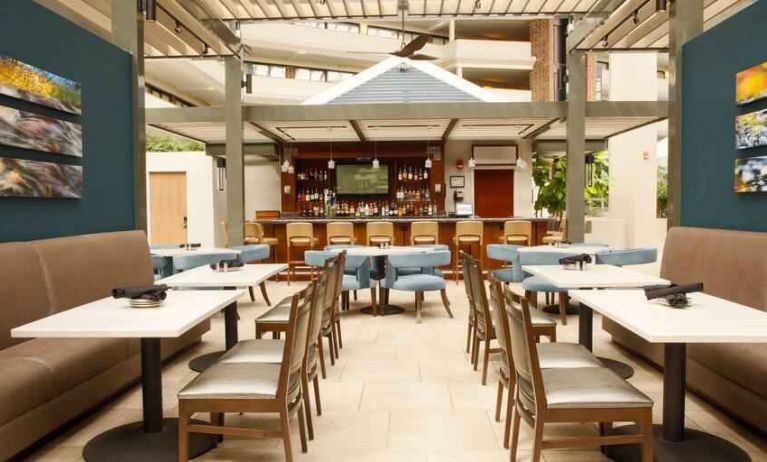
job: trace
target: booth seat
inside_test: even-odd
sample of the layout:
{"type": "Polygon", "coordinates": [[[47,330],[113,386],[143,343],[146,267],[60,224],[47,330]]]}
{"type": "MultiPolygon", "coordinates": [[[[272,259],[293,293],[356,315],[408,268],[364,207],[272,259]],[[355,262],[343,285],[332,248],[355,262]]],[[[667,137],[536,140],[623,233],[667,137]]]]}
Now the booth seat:
{"type": "MultiPolygon", "coordinates": [[[[14,339],[10,337],[11,329],[58,312],[110,295],[113,287],[153,284],[153,267],[145,234],[139,230],[67,237],[43,240],[0,244],[0,368],[4,375],[0,383],[0,460],[7,460],[67,422],[100,405],[139,380],[140,374],[140,352],[138,340],[116,339],[14,339]]],[[[206,321],[192,329],[180,338],[162,341],[162,354],[166,358],[199,341],[203,333],[210,328],[206,321]]]]}
{"type": "MultiPolygon", "coordinates": [[[[706,293],[761,310],[767,310],[767,233],[684,227],[671,228],[667,236],[661,264],[661,277],[676,283],[703,282],[706,293]]],[[[687,387],[731,415],[763,432],[767,427],[767,348],[758,344],[690,344],[688,348],[687,371],[687,387]]],[[[603,327],[611,334],[615,342],[661,366],[663,362],[663,349],[661,344],[650,344],[604,317],[603,327]]]]}

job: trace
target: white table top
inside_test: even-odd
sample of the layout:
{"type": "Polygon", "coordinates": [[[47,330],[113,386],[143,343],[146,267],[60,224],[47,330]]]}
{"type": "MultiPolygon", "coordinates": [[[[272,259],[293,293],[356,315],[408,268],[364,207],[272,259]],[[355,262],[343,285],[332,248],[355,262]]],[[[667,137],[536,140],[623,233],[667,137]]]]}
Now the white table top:
{"type": "Polygon", "coordinates": [[[166,299],[159,308],[132,308],[126,299],[105,298],[49,316],[11,330],[11,337],[16,338],[137,338],[178,337],[199,323],[207,319],[241,297],[245,293],[240,290],[222,290],[218,291],[169,291],[166,299]]]}
{"type": "Polygon", "coordinates": [[[184,255],[206,254],[207,255],[238,255],[242,252],[233,249],[210,247],[200,247],[195,249],[177,248],[150,249],[150,253],[156,255],[167,257],[172,257],[184,255]]]}
{"type": "Polygon", "coordinates": [[[559,254],[585,254],[594,255],[600,252],[609,251],[610,247],[598,246],[571,246],[563,247],[552,245],[539,245],[535,246],[523,246],[518,249],[518,252],[523,253],[535,251],[536,252],[547,252],[559,254]]]}
{"type": "Polygon", "coordinates": [[[276,264],[248,264],[239,269],[234,269],[227,272],[220,272],[212,269],[207,265],[184,271],[158,281],[157,284],[165,284],[171,287],[241,287],[254,286],[287,269],[288,264],[278,263],[276,264]]]}
{"type": "Polygon", "coordinates": [[[522,269],[527,272],[540,277],[552,284],[563,289],[596,288],[633,288],[657,285],[668,285],[669,281],[661,278],[624,268],[605,264],[589,264],[584,270],[568,269],[560,265],[523,265],[522,269]]]}
{"type": "Polygon", "coordinates": [[[691,304],[687,308],[677,309],[668,306],[661,300],[647,300],[643,290],[580,290],[570,291],[571,297],[614,321],[620,325],[652,343],[767,343],[767,313],[739,304],[703,293],[688,294],[691,304]]]}
{"type": "Polygon", "coordinates": [[[424,253],[435,250],[433,247],[423,246],[393,246],[386,248],[380,248],[376,246],[369,246],[365,247],[350,247],[343,250],[346,250],[348,255],[360,255],[372,257],[378,257],[382,256],[406,254],[424,253]]]}

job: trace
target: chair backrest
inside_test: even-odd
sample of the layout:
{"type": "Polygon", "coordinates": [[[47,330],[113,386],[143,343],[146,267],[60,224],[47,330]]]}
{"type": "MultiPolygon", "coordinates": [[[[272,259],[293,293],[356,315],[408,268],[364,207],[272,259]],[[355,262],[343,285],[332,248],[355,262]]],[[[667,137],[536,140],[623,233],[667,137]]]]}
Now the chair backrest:
{"type": "Polygon", "coordinates": [[[431,221],[416,221],[411,224],[410,231],[410,245],[429,244],[436,244],[438,241],[438,236],[439,226],[437,222],[431,221]]]}
{"type": "Polygon", "coordinates": [[[559,260],[564,257],[580,255],[580,251],[574,250],[571,252],[566,252],[536,251],[531,251],[519,252],[519,259],[520,265],[559,265],[559,260]]]}
{"type": "Polygon", "coordinates": [[[239,251],[241,260],[246,263],[263,260],[268,258],[270,253],[270,246],[265,244],[252,244],[250,245],[234,246],[230,248],[239,251]]]}
{"type": "Polygon", "coordinates": [[[456,228],[455,233],[456,237],[467,236],[475,236],[479,237],[480,244],[482,243],[483,237],[483,223],[480,221],[473,220],[469,221],[458,221],[456,224],[456,228]]]}
{"type": "Polygon", "coordinates": [[[286,239],[289,246],[293,244],[294,240],[299,239],[303,241],[307,240],[311,241],[314,236],[312,223],[304,222],[291,222],[286,225],[286,239]]]}
{"type": "Polygon", "coordinates": [[[394,243],[394,223],[387,221],[373,221],[367,223],[366,227],[367,235],[367,240],[369,244],[372,238],[388,238],[390,242],[394,243]]]}
{"type": "Polygon", "coordinates": [[[481,263],[476,259],[470,256],[465,260],[469,267],[469,275],[475,310],[475,317],[476,321],[483,329],[488,334],[488,338],[492,338],[494,330],[492,317],[491,316],[481,263]]]}
{"type": "Polygon", "coordinates": [[[504,237],[507,238],[511,236],[516,236],[514,237],[522,236],[527,238],[529,243],[532,235],[532,222],[525,220],[512,220],[504,222],[504,237]]]}
{"type": "Polygon", "coordinates": [[[405,268],[412,269],[415,268],[422,268],[421,274],[435,274],[435,268],[441,266],[449,264],[451,254],[449,250],[437,250],[419,253],[392,255],[387,256],[385,268],[387,284],[393,284],[398,277],[398,268],[405,268]]]}
{"type": "Polygon", "coordinates": [[[354,235],[353,224],[350,222],[331,222],[326,225],[327,243],[328,245],[341,244],[352,244],[354,241],[354,235]]]}
{"type": "Polygon", "coordinates": [[[471,279],[469,271],[470,262],[472,257],[468,254],[460,250],[459,258],[461,259],[461,268],[464,284],[466,294],[469,306],[469,315],[472,320],[476,317],[475,312],[474,296],[471,287],[471,279]]]}
{"type": "Polygon", "coordinates": [[[251,222],[245,222],[244,225],[244,237],[253,239],[262,237],[262,234],[259,234],[258,229],[258,224],[251,222]]]}
{"type": "Polygon", "coordinates": [[[329,288],[330,279],[332,276],[333,270],[328,262],[323,270],[319,274],[314,282],[315,287],[312,296],[312,303],[310,323],[308,332],[305,361],[307,362],[306,366],[308,371],[312,369],[314,365],[308,363],[310,356],[308,353],[320,343],[320,334],[322,327],[322,320],[324,308],[326,301],[326,295],[329,288]]]}
{"type": "Polygon", "coordinates": [[[509,379],[513,381],[516,375],[513,370],[514,364],[510,342],[509,321],[505,311],[505,292],[501,285],[494,275],[488,274],[489,288],[489,300],[490,312],[494,323],[496,336],[501,352],[502,358],[509,367],[510,371],[510,375],[509,379]]]}
{"type": "Polygon", "coordinates": [[[596,263],[618,266],[646,264],[657,261],[657,248],[637,248],[635,249],[616,250],[612,251],[608,250],[596,254],[596,263]]]}
{"type": "Polygon", "coordinates": [[[240,257],[239,252],[234,251],[230,254],[220,253],[206,253],[202,250],[197,253],[191,253],[173,256],[173,267],[175,271],[183,271],[199,267],[218,263],[223,260],[234,259],[240,257]]]}
{"type": "Polygon", "coordinates": [[[312,301],[312,295],[317,283],[313,282],[292,296],[288,324],[278,387],[278,396],[284,396],[290,402],[300,391],[300,371],[304,364],[304,359],[310,324],[312,301]]]}

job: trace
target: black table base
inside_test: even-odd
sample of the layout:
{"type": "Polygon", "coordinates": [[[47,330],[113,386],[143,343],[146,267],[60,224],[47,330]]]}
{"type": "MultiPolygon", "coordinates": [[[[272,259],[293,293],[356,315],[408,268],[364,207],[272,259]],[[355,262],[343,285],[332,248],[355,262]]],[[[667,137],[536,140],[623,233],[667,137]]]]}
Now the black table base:
{"type": "MultiPolygon", "coordinates": [[[[384,315],[382,316],[390,315],[394,315],[404,313],[405,309],[399,306],[388,304],[384,305],[378,305],[378,315],[384,315]]],[[[373,306],[369,305],[364,307],[359,310],[365,314],[374,315],[375,313],[373,306]]]]}
{"type": "MultiPolygon", "coordinates": [[[[684,439],[678,442],[669,441],[663,438],[662,426],[654,425],[654,460],[661,462],[746,462],[751,460],[747,453],[732,443],[716,436],[700,431],[685,428],[684,439]]],[[[639,445],[621,445],[607,448],[606,455],[611,459],[617,462],[641,462],[641,450],[639,445]]],[[[633,425],[614,428],[612,434],[619,435],[637,433],[638,429],[633,425]]]]}
{"type": "Polygon", "coordinates": [[[193,359],[188,363],[188,367],[192,370],[196,372],[202,372],[217,362],[221,356],[225,355],[225,351],[216,351],[216,352],[205,354],[197,357],[193,359]]]}
{"type": "MultiPolygon", "coordinates": [[[[225,334],[225,340],[226,350],[230,349],[236,345],[238,341],[238,320],[237,303],[235,302],[224,308],[225,334]]],[[[217,361],[226,351],[218,351],[199,356],[193,359],[188,363],[188,367],[192,370],[198,372],[202,372],[217,362],[217,361]]]]}
{"type": "MultiPolygon", "coordinates": [[[[88,442],[83,449],[83,458],[89,462],[134,462],[138,461],[147,462],[173,461],[177,460],[178,448],[178,419],[167,418],[162,420],[162,427],[161,431],[149,433],[144,432],[144,422],[136,422],[117,427],[103,433],[88,442]]],[[[217,439],[215,435],[195,434],[189,434],[189,455],[191,459],[197,457],[216,447],[217,439]]],[[[194,423],[207,424],[207,422],[196,422],[194,423]]]]}
{"type": "MultiPolygon", "coordinates": [[[[548,314],[559,316],[560,313],[558,304],[550,304],[552,305],[547,305],[540,309],[548,314]]],[[[568,304],[565,311],[566,315],[578,315],[580,311],[578,305],[568,304]]]]}
{"type": "MultiPolygon", "coordinates": [[[[593,351],[593,310],[588,306],[581,304],[579,308],[579,343],[585,347],[590,351],[593,351]]],[[[632,367],[625,363],[617,360],[599,357],[599,358],[605,365],[605,366],[614,372],[622,378],[627,379],[633,376],[635,371],[632,367]]]]}

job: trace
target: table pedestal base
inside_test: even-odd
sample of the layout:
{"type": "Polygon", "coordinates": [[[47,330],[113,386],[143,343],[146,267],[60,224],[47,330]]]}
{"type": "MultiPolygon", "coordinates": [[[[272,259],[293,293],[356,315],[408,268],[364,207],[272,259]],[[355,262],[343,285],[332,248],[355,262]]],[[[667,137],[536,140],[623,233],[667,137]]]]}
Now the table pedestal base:
{"type": "MultiPolygon", "coordinates": [[[[173,461],[177,460],[178,448],[178,432],[177,419],[168,418],[163,420],[163,427],[161,431],[152,433],[144,433],[143,422],[135,422],[114,428],[99,435],[87,443],[83,450],[83,458],[89,462],[97,461],[112,462],[136,462],[173,461]]],[[[197,457],[216,447],[216,435],[189,434],[189,459],[197,457]]],[[[207,422],[197,422],[196,423],[207,424],[207,422]]]]}
{"type": "Polygon", "coordinates": [[[188,363],[188,367],[192,370],[198,372],[202,372],[217,362],[221,356],[225,355],[225,351],[218,351],[216,352],[210,353],[199,356],[193,359],[188,363]]]}
{"type": "MultiPolygon", "coordinates": [[[[547,305],[540,309],[545,313],[558,316],[560,312],[559,311],[559,304],[554,304],[550,305],[547,305]]],[[[575,305],[569,304],[565,311],[567,315],[577,315],[580,313],[579,306],[575,305]]]]}
{"type": "Polygon", "coordinates": [[[633,377],[635,372],[633,368],[629,365],[623,362],[617,360],[601,357],[597,357],[605,366],[607,368],[611,370],[624,380],[633,377]]]}
{"type": "MultiPolygon", "coordinates": [[[[387,304],[385,305],[378,305],[378,314],[384,316],[389,315],[402,314],[405,310],[404,308],[394,305],[387,304]]],[[[362,313],[372,315],[376,313],[371,305],[363,307],[360,311],[361,311],[362,313]]]]}
{"type": "MultiPolygon", "coordinates": [[[[688,462],[693,461],[720,462],[747,462],[751,460],[747,453],[732,443],[708,433],[689,429],[685,429],[685,440],[678,442],[673,442],[666,440],[662,437],[662,429],[661,425],[654,425],[654,460],[661,462],[688,462]]],[[[641,451],[639,445],[622,445],[609,447],[606,452],[608,457],[617,462],[632,461],[641,462],[641,451]]],[[[626,434],[637,433],[639,429],[634,425],[615,428],[612,434],[626,434]]]]}

